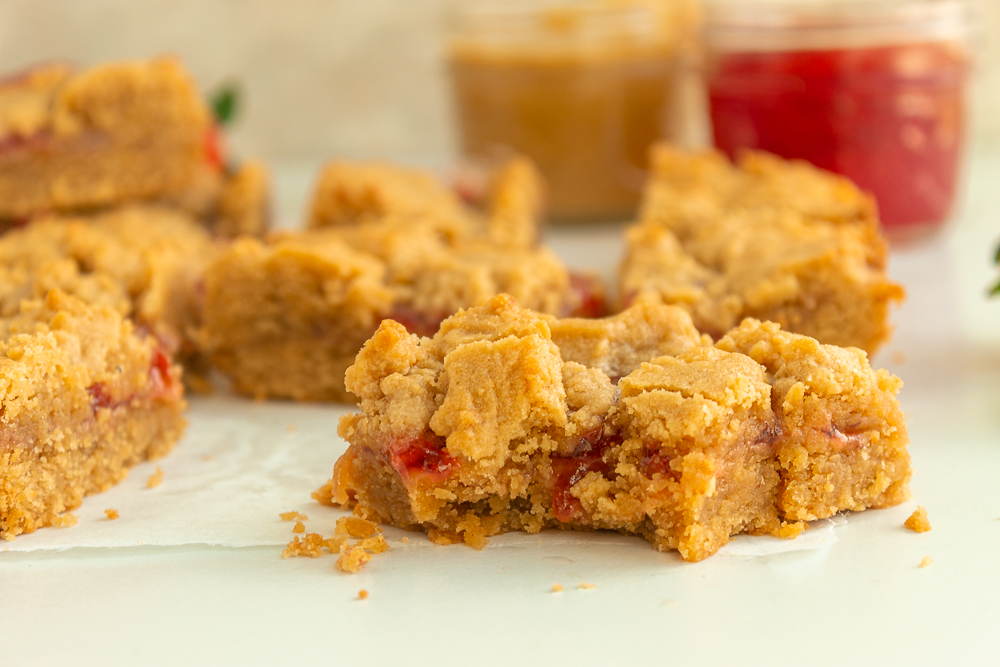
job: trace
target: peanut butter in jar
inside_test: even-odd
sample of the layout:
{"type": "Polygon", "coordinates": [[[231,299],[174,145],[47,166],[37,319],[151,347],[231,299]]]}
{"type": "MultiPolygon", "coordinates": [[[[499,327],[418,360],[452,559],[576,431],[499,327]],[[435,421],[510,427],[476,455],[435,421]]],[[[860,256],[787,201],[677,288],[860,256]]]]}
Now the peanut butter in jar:
{"type": "Polygon", "coordinates": [[[524,154],[535,160],[548,185],[548,211],[555,221],[623,219],[634,215],[645,179],[649,146],[661,139],[678,140],[683,129],[681,102],[684,71],[682,61],[691,54],[698,21],[694,0],[568,0],[535,2],[467,2],[456,11],[449,42],[449,56],[462,150],[467,158],[481,159],[505,150],[524,154]]]}

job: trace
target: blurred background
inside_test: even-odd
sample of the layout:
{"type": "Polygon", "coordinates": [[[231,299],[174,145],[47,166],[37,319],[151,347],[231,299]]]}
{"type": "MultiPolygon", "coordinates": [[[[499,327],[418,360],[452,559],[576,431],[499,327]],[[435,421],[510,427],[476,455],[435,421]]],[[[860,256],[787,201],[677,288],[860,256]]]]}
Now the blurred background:
{"type": "MultiPolygon", "coordinates": [[[[0,0],[0,71],[12,71],[42,60],[63,58],[86,63],[172,52],[181,56],[202,85],[207,88],[235,79],[244,87],[246,106],[230,137],[232,147],[241,155],[257,155],[278,164],[290,161],[314,162],[330,156],[389,157],[406,161],[442,163],[455,154],[457,143],[443,58],[445,19],[452,2],[443,0],[89,0],[0,0]]],[[[1000,142],[1000,0],[982,0],[983,47],[978,62],[975,132],[980,141],[1000,142]]]]}

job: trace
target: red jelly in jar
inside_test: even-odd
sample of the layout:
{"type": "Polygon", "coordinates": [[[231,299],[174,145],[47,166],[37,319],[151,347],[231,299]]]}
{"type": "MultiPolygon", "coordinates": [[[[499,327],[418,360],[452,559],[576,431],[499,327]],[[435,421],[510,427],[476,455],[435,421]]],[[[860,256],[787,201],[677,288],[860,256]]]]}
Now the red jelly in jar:
{"type": "Polygon", "coordinates": [[[891,238],[906,239],[928,235],[948,219],[954,204],[964,149],[971,54],[969,40],[970,6],[961,0],[840,0],[836,2],[742,2],[710,4],[706,32],[709,99],[715,145],[732,156],[745,149],[765,150],[787,158],[799,158],[846,176],[875,196],[884,229],[891,238]]]}

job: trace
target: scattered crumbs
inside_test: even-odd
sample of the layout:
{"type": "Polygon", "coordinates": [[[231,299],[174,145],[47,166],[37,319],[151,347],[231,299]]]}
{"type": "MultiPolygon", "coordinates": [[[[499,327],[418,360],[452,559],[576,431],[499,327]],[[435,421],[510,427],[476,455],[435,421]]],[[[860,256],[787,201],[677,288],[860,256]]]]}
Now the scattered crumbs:
{"type": "Polygon", "coordinates": [[[358,593],[358,599],[361,600],[366,600],[369,596],[369,592],[365,589],[361,589],[358,593]]]}
{"type": "Polygon", "coordinates": [[[775,534],[782,539],[793,539],[797,537],[806,530],[808,524],[804,521],[800,521],[798,522],[783,522],[775,534]]]}
{"type": "Polygon", "coordinates": [[[55,517],[52,521],[51,526],[59,528],[66,528],[71,527],[77,524],[78,518],[77,516],[70,513],[68,513],[55,517]]]}
{"type": "Polygon", "coordinates": [[[294,526],[292,530],[293,533],[300,534],[305,532],[305,525],[301,521],[297,521],[294,526]]]}
{"type": "Polygon", "coordinates": [[[161,485],[163,480],[163,472],[158,465],[155,469],[154,473],[150,475],[147,481],[146,485],[148,489],[153,489],[161,485]]]}
{"type": "Polygon", "coordinates": [[[924,555],[921,560],[919,566],[921,568],[927,568],[933,564],[933,559],[928,555],[924,555]]]}
{"type": "Polygon", "coordinates": [[[551,589],[551,592],[555,593],[559,593],[564,591],[564,587],[560,584],[558,583],[554,583],[551,589]]]}
{"type": "Polygon", "coordinates": [[[362,503],[358,503],[353,510],[354,515],[363,519],[370,520],[378,519],[376,513],[368,506],[362,503]]]}
{"type": "Polygon", "coordinates": [[[105,509],[104,512],[108,520],[117,520],[120,516],[117,509],[105,509]]]}
{"type": "Polygon", "coordinates": [[[409,538],[405,536],[399,539],[400,543],[406,544],[409,542],[409,538]]]}
{"type": "MultiPolygon", "coordinates": [[[[351,544],[351,536],[342,533],[327,539],[317,533],[309,533],[300,538],[297,534],[281,553],[283,558],[302,556],[316,558],[320,557],[324,549],[339,555],[335,566],[342,571],[353,574],[370,561],[373,556],[387,551],[390,547],[384,536],[380,531],[362,538],[351,544]]],[[[296,523],[296,529],[302,524],[296,523]]]]}
{"type": "Polygon", "coordinates": [[[311,494],[312,498],[321,504],[329,506],[334,506],[335,504],[332,499],[332,480],[327,482],[311,494]]]}
{"type": "Polygon", "coordinates": [[[335,535],[348,535],[355,538],[367,538],[381,531],[377,524],[364,518],[353,516],[345,516],[337,519],[335,530],[335,535]]]}
{"type": "Polygon", "coordinates": [[[285,522],[296,521],[304,521],[308,520],[308,516],[304,514],[300,513],[296,511],[290,511],[283,513],[279,514],[280,518],[285,522]]]}
{"type": "Polygon", "coordinates": [[[896,350],[891,353],[891,360],[893,364],[900,365],[905,363],[907,358],[905,352],[901,350],[896,350]]]}
{"type": "Polygon", "coordinates": [[[209,462],[215,460],[215,456],[208,454],[207,454],[202,457],[202,461],[205,462],[209,462]]]}
{"type": "Polygon", "coordinates": [[[596,585],[592,583],[582,582],[579,583],[577,588],[581,590],[591,590],[596,588],[596,585]]]}
{"type": "Polygon", "coordinates": [[[296,424],[289,424],[287,427],[287,431],[290,433],[294,433],[298,430],[296,424]]]}
{"type": "Polygon", "coordinates": [[[912,515],[905,521],[904,526],[916,532],[921,533],[926,532],[931,530],[931,525],[928,519],[926,509],[919,505],[912,515]]]}

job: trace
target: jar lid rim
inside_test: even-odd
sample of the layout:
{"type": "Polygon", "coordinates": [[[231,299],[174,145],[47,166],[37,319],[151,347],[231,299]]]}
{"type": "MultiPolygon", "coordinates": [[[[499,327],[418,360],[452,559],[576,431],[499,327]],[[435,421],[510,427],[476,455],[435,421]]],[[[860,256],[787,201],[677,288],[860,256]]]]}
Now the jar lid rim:
{"type": "Polygon", "coordinates": [[[706,24],[710,28],[714,27],[735,28],[740,27],[797,28],[821,27],[826,28],[908,24],[945,21],[969,22],[972,12],[971,3],[965,0],[758,0],[751,2],[744,0],[707,0],[705,7],[706,24]]]}
{"type": "Polygon", "coordinates": [[[974,7],[966,0],[820,0],[810,2],[787,0],[762,0],[755,2],[728,0],[710,0],[706,4],[704,31],[706,42],[710,47],[725,50],[746,48],[769,51],[824,48],[841,45],[869,46],[949,40],[966,41],[974,35],[974,7]]]}

